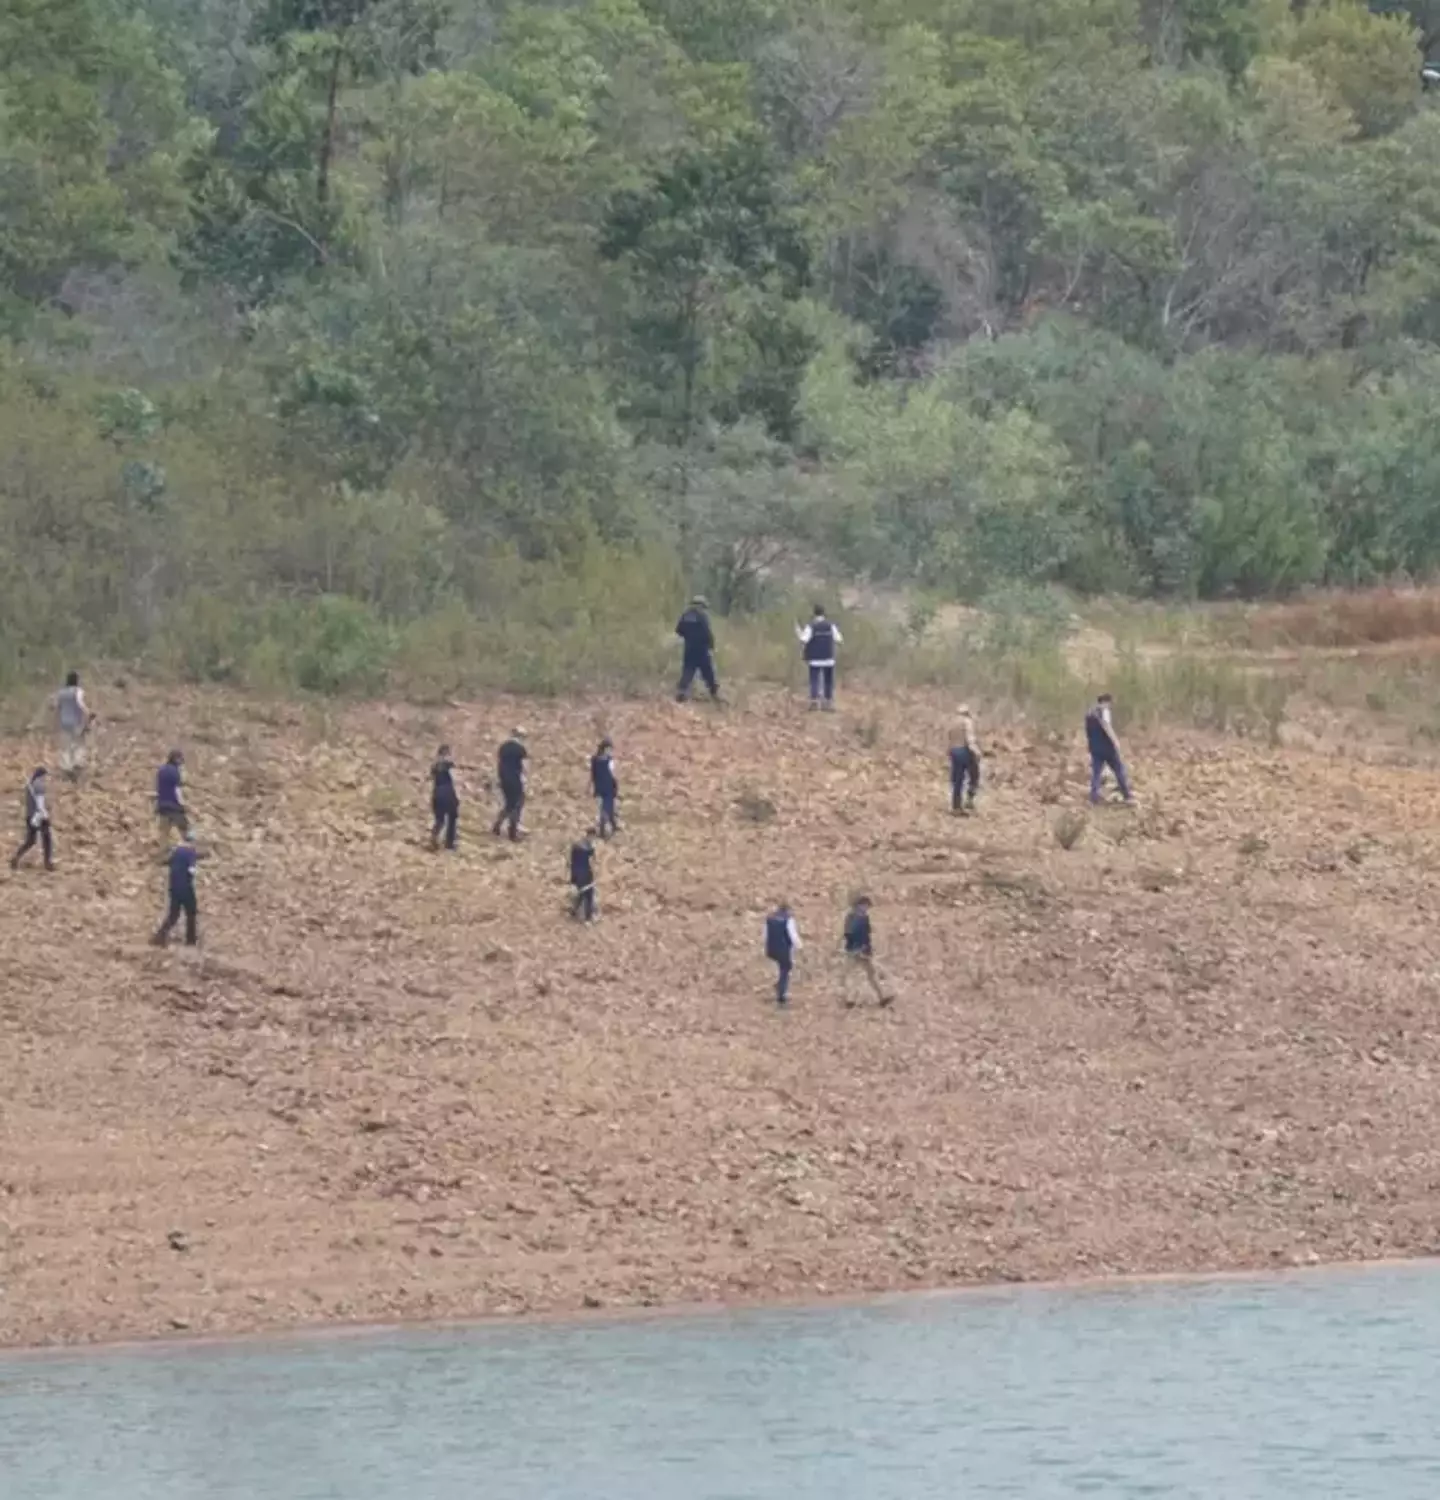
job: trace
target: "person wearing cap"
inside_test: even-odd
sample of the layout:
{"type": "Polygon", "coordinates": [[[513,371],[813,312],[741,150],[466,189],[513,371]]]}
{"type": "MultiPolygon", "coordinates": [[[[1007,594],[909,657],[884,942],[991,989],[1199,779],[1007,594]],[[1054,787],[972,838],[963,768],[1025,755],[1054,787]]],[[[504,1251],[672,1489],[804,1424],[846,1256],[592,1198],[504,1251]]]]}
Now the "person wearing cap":
{"type": "Polygon", "coordinates": [[[827,617],[823,606],[818,603],[813,606],[812,620],[806,625],[796,625],[796,635],[801,644],[809,675],[809,710],[833,710],[835,677],[836,649],[844,641],[840,631],[827,617]]]}
{"type": "Polygon", "coordinates": [[[708,614],[708,606],[704,597],[696,595],[677,623],[675,634],[683,641],[682,670],[676,693],[677,701],[683,702],[688,699],[695,676],[699,675],[705,684],[713,701],[719,697],[719,688],[714,666],[715,639],[708,614]]]}
{"type": "Polygon", "coordinates": [[[980,781],[980,752],[973,718],[969,704],[960,704],[951,732],[949,756],[953,814],[962,814],[973,811],[980,781]]]}
{"type": "Polygon", "coordinates": [[[516,842],[520,837],[520,823],[525,801],[526,763],[525,731],[518,727],[500,747],[497,756],[497,777],[503,800],[503,806],[492,828],[493,834],[498,837],[508,823],[508,839],[516,842]]]}
{"type": "Polygon", "coordinates": [[[591,758],[590,769],[592,789],[598,803],[597,834],[602,838],[607,837],[607,828],[611,834],[618,832],[616,809],[618,789],[612,740],[607,736],[600,742],[596,754],[591,758]]]}
{"type": "Polygon", "coordinates": [[[448,745],[441,745],[431,769],[433,822],[430,846],[432,852],[439,850],[442,830],[444,834],[444,847],[451,852],[456,848],[458,825],[459,801],[454,779],[455,766],[448,745]]]}
{"type": "Polygon", "coordinates": [[[890,1006],[893,997],[885,993],[874,964],[870,898],[862,894],[855,896],[844,920],[843,933],[843,945],[847,968],[845,1004],[853,1008],[856,1003],[853,992],[853,979],[858,976],[863,979],[882,1007],[890,1006]]]}
{"type": "Polygon", "coordinates": [[[176,830],[183,836],[189,829],[188,813],[184,805],[182,789],[184,756],[182,751],[174,748],[157,772],[155,801],[157,818],[163,830],[176,830]]]}
{"type": "Polygon", "coordinates": [[[1113,775],[1126,805],[1133,805],[1133,797],[1112,719],[1113,697],[1109,692],[1099,694],[1095,704],[1086,714],[1085,725],[1091,768],[1089,799],[1092,804],[1100,803],[1103,773],[1108,768],[1113,775]]]}
{"type": "Polygon", "coordinates": [[[17,870],[21,859],[39,842],[42,848],[45,870],[53,870],[53,846],[50,820],[46,798],[47,770],[43,765],[36,768],[25,783],[24,796],[25,835],[22,842],[10,859],[11,871],[17,870]]]}
{"type": "Polygon", "coordinates": [[[151,939],[153,946],[163,947],[168,944],[170,934],[183,912],[185,919],[185,945],[193,947],[198,943],[198,910],[195,883],[196,865],[202,856],[195,846],[193,832],[187,828],[168,858],[168,914],[151,939]]]}

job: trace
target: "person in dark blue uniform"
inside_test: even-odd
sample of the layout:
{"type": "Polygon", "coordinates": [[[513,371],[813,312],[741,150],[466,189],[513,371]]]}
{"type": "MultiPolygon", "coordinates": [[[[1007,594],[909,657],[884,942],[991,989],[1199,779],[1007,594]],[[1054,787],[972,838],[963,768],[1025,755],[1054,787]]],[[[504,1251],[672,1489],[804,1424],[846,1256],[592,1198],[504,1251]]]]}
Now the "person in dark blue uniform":
{"type": "Polygon", "coordinates": [[[597,832],[604,839],[610,833],[618,832],[616,805],[618,797],[618,783],[611,739],[606,737],[600,743],[596,753],[591,760],[590,771],[593,792],[598,802],[597,832]]]}
{"type": "Polygon", "coordinates": [[[800,950],[801,943],[794,917],[787,902],[781,901],[766,920],[765,939],[766,958],[777,965],[776,1002],[782,1007],[788,1003],[789,987],[795,954],[800,950]]]}
{"type": "Polygon", "coordinates": [[[1133,796],[1112,720],[1113,696],[1107,692],[1100,695],[1095,704],[1086,714],[1085,727],[1091,763],[1090,802],[1097,805],[1100,801],[1103,773],[1108,768],[1114,776],[1124,801],[1128,805],[1133,804],[1133,796]]]}
{"type": "Polygon", "coordinates": [[[492,828],[493,834],[498,837],[507,823],[509,840],[516,841],[520,838],[520,823],[525,803],[526,767],[527,753],[524,730],[517,728],[500,747],[497,756],[497,778],[503,801],[503,806],[492,828]]]}
{"type": "Polygon", "coordinates": [[[168,862],[168,908],[166,917],[152,938],[152,943],[159,947],[167,946],[171,932],[183,914],[185,918],[185,945],[194,947],[198,941],[198,910],[195,883],[196,864],[202,856],[195,848],[193,833],[187,830],[179,843],[171,853],[168,862]]]}
{"type": "Polygon", "coordinates": [[[452,851],[456,848],[458,825],[459,801],[454,779],[455,768],[448,745],[441,745],[431,769],[433,823],[430,844],[431,851],[439,851],[442,830],[446,849],[452,851]]]}
{"type": "Polygon", "coordinates": [[[571,906],[571,916],[577,918],[583,916],[586,922],[594,921],[596,913],[596,892],[594,830],[590,830],[581,840],[572,845],[570,853],[570,882],[576,891],[571,906]]]}
{"type": "Polygon", "coordinates": [[[678,621],[675,634],[683,641],[682,670],[677,689],[677,701],[685,702],[688,698],[697,673],[705,684],[713,701],[719,697],[719,688],[714,666],[714,635],[708,615],[708,606],[703,596],[696,596],[678,621]]]}
{"type": "Polygon", "coordinates": [[[157,772],[155,801],[157,818],[163,830],[175,829],[183,836],[189,829],[189,820],[182,794],[184,754],[176,748],[169,755],[157,772]]]}
{"type": "Polygon", "coordinates": [[[836,649],[843,639],[839,630],[826,616],[823,605],[815,604],[812,619],[807,625],[796,625],[797,637],[801,643],[809,677],[809,705],[811,710],[833,710],[835,681],[836,649]]]}

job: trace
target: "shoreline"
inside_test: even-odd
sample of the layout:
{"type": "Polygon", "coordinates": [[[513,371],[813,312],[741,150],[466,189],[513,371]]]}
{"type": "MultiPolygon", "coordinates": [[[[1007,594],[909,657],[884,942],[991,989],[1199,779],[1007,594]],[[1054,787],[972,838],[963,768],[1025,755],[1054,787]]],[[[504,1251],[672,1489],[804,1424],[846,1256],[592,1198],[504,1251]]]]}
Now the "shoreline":
{"type": "Polygon", "coordinates": [[[1191,1287],[1320,1279],[1346,1274],[1367,1275],[1389,1271],[1434,1271],[1440,1268],[1440,1253],[1278,1266],[1212,1270],[1140,1272],[1030,1280],[1000,1280],[902,1290],[856,1291],[623,1307],[487,1314],[472,1316],[283,1325],[226,1333],[160,1333],[153,1336],[107,1339],[86,1343],[0,1346],[0,1366],[120,1354],[158,1355],[267,1346],[302,1345],[425,1334],[464,1334],[533,1328],[634,1326],[685,1319],[707,1321],[739,1316],[814,1312],[1039,1293],[1090,1296],[1169,1286],[1191,1287]]]}

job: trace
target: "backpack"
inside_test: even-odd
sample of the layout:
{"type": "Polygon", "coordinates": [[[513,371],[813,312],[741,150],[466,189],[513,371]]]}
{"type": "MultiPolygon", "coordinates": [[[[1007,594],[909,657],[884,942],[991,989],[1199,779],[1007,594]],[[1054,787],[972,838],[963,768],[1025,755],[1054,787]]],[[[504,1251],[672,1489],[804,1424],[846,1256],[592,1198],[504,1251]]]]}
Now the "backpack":
{"type": "Polygon", "coordinates": [[[789,916],[785,915],[771,915],[766,922],[766,942],[765,951],[767,959],[780,961],[789,957],[792,950],[788,929],[789,916]]]}

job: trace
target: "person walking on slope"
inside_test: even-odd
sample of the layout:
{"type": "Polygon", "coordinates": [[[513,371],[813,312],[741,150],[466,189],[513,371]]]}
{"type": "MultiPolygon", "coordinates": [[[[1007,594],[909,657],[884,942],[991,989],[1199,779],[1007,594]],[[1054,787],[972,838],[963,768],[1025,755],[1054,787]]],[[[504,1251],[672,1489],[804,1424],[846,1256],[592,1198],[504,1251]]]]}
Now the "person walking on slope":
{"type": "Polygon", "coordinates": [[[718,700],[719,690],[714,664],[715,641],[705,598],[697,595],[677,622],[675,633],[683,642],[682,669],[675,698],[681,703],[688,700],[695,675],[699,675],[707,688],[712,700],[718,700]]]}
{"type": "Polygon", "coordinates": [[[521,837],[520,824],[526,798],[526,778],[525,765],[527,754],[524,729],[516,728],[510,737],[500,746],[497,757],[497,777],[503,801],[502,808],[492,827],[492,834],[498,837],[508,823],[508,837],[513,842],[521,837]]]}
{"type": "Polygon", "coordinates": [[[843,943],[848,967],[845,1004],[852,1008],[856,1003],[851,982],[856,975],[862,976],[875,996],[880,1006],[887,1007],[892,1003],[893,997],[885,993],[874,965],[872,929],[870,913],[871,903],[868,897],[857,894],[845,918],[843,932],[843,943]]]}
{"type": "Polygon", "coordinates": [[[1095,705],[1086,713],[1085,726],[1091,765],[1089,801],[1097,805],[1101,800],[1101,788],[1103,773],[1108,768],[1114,776],[1126,805],[1133,805],[1133,797],[1112,719],[1113,698],[1109,692],[1100,693],[1095,705]]]}
{"type": "Polygon", "coordinates": [[[767,959],[777,965],[776,1002],[783,1007],[788,1003],[790,979],[795,955],[800,949],[801,943],[796,923],[788,903],[782,900],[766,919],[765,952],[767,959]]]}
{"type": "Polygon", "coordinates": [[[51,825],[46,797],[47,771],[43,766],[36,768],[24,785],[25,837],[10,859],[11,871],[17,870],[21,859],[39,842],[42,848],[44,866],[47,871],[54,870],[51,825]]]}
{"type": "Polygon", "coordinates": [[[612,740],[606,736],[600,743],[596,753],[591,759],[590,772],[593,792],[598,802],[597,834],[602,838],[618,831],[616,808],[618,789],[612,740]]]}
{"type": "Polygon", "coordinates": [[[198,910],[195,883],[197,862],[203,857],[195,847],[193,833],[187,829],[183,834],[181,842],[172,850],[168,862],[168,905],[166,917],[151,939],[152,945],[159,947],[167,946],[170,934],[183,913],[185,920],[185,945],[192,947],[198,943],[198,910]]]}
{"type": "Polygon", "coordinates": [[[454,779],[455,768],[448,745],[441,745],[431,770],[433,823],[430,844],[432,852],[439,851],[442,829],[445,849],[452,852],[456,847],[458,824],[459,801],[454,779]]]}
{"type": "Polygon", "coordinates": [[[820,709],[831,711],[834,706],[836,648],[844,642],[841,632],[826,616],[823,606],[816,603],[810,623],[796,626],[797,637],[801,643],[809,677],[809,705],[811,712],[820,709]]]}
{"type": "Polygon", "coordinates": [[[183,837],[189,830],[188,813],[184,805],[182,789],[184,756],[180,749],[174,749],[156,773],[156,817],[164,831],[177,830],[183,837]]]}
{"type": "Polygon", "coordinates": [[[960,814],[974,811],[980,780],[980,752],[973,719],[969,705],[963,703],[958,710],[956,721],[952,727],[949,755],[953,813],[960,814]]]}
{"type": "Polygon", "coordinates": [[[581,840],[572,845],[570,853],[570,882],[576,891],[571,906],[571,916],[578,919],[582,914],[586,922],[594,921],[596,914],[596,892],[594,830],[589,830],[581,840]]]}
{"type": "Polygon", "coordinates": [[[71,670],[67,675],[65,684],[56,695],[55,701],[60,739],[60,774],[69,781],[76,781],[83,772],[87,758],[86,742],[92,719],[86,704],[78,673],[71,670]]]}

